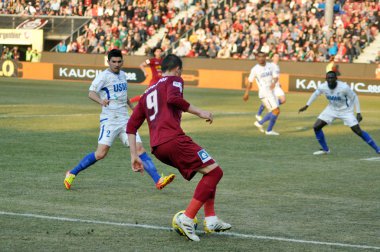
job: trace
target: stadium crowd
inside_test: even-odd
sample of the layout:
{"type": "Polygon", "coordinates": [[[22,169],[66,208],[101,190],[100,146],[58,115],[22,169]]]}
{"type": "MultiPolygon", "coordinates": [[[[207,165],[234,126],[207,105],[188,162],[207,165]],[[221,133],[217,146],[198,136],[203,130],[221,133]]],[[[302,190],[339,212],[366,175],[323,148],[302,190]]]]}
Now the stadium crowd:
{"type": "Polygon", "coordinates": [[[185,1],[173,0],[159,1],[155,0],[147,1],[137,0],[126,2],[126,0],[100,0],[96,3],[86,0],[34,0],[34,2],[3,0],[0,4],[0,12],[4,14],[33,15],[48,15],[85,16],[92,17],[91,22],[83,28],[84,32],[73,41],[67,44],[63,41],[56,48],[57,52],[92,53],[105,53],[114,48],[120,49],[126,54],[132,54],[163,26],[167,31],[163,39],[158,44],[164,51],[172,46],[175,41],[181,39],[174,51],[176,55],[183,57],[230,58],[245,59],[254,59],[258,50],[267,51],[270,56],[277,52],[282,60],[323,62],[334,56],[335,61],[352,62],[373,39],[379,33],[379,14],[380,6],[376,0],[355,1],[351,0],[339,0],[335,1],[333,26],[329,28],[326,24],[324,16],[325,4],[323,0],[258,0],[226,1],[230,4],[220,4],[215,0],[189,0],[185,1]],[[168,21],[181,11],[187,10],[190,5],[195,5],[195,11],[188,12],[183,19],[174,24],[168,21]],[[193,29],[199,21],[202,25],[197,30],[193,29]]]}
{"type": "Polygon", "coordinates": [[[187,57],[228,58],[254,59],[257,52],[261,50],[267,52],[270,56],[277,52],[283,60],[321,62],[327,61],[333,56],[336,62],[351,62],[358,57],[364,48],[372,42],[379,31],[379,15],[380,5],[375,1],[370,0],[362,1],[347,0],[337,1],[334,6],[334,16],[333,25],[330,29],[326,24],[324,16],[325,5],[323,0],[306,1],[298,0],[283,1],[279,0],[264,1],[260,0],[246,1],[232,1],[231,5],[216,8],[212,14],[203,22],[202,26],[181,40],[175,52],[178,56],[187,57]]]}
{"type": "Polygon", "coordinates": [[[122,49],[124,53],[131,54],[139,48],[148,38],[156,33],[157,29],[161,28],[181,10],[184,10],[191,4],[187,1],[172,0],[166,1],[159,1],[153,0],[149,1],[135,0],[126,2],[126,0],[100,0],[95,3],[88,0],[35,0],[28,2],[21,0],[16,2],[5,0],[0,3],[0,14],[32,15],[33,16],[83,16],[92,18],[91,22],[83,28],[83,34],[77,37],[75,41],[72,41],[66,45],[63,40],[57,47],[57,52],[94,53],[105,53],[115,48],[122,49]]]}

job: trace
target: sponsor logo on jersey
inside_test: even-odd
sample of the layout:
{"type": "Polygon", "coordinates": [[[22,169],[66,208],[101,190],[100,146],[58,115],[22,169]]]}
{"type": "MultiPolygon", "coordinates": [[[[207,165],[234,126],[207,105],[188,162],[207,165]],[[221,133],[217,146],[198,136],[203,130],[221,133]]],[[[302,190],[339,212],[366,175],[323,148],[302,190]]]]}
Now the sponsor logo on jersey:
{"type": "Polygon", "coordinates": [[[326,96],[328,100],[334,101],[338,101],[342,100],[341,97],[338,96],[328,95],[326,96]]]}
{"type": "Polygon", "coordinates": [[[264,72],[260,74],[260,78],[264,78],[267,77],[272,76],[272,72],[268,71],[267,71],[265,72],[264,72]]]}
{"type": "Polygon", "coordinates": [[[114,89],[114,92],[119,92],[127,90],[127,84],[125,83],[121,83],[113,85],[114,89]]]}
{"type": "Polygon", "coordinates": [[[205,163],[210,160],[211,160],[211,156],[203,149],[201,150],[197,153],[203,163],[205,163]]]}

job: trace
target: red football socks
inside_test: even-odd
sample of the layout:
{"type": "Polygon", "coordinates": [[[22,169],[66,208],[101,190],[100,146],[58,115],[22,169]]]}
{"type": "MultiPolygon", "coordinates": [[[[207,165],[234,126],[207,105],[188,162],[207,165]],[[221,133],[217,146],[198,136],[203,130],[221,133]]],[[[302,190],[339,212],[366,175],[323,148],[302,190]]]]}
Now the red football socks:
{"type": "Polygon", "coordinates": [[[216,191],[216,187],[223,175],[222,169],[219,166],[203,176],[199,182],[195,190],[193,198],[185,211],[185,215],[190,218],[194,218],[201,207],[205,203],[205,216],[211,216],[215,215],[214,208],[214,200],[216,191]]]}

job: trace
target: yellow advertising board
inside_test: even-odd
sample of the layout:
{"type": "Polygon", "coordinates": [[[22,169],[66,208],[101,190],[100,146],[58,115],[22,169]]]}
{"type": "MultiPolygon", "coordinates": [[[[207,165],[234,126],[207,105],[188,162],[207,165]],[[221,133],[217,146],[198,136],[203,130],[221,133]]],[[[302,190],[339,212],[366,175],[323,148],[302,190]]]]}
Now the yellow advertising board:
{"type": "Polygon", "coordinates": [[[35,49],[40,52],[43,50],[43,30],[38,30],[18,29],[0,29],[0,44],[7,45],[29,45],[34,49],[35,49]]]}

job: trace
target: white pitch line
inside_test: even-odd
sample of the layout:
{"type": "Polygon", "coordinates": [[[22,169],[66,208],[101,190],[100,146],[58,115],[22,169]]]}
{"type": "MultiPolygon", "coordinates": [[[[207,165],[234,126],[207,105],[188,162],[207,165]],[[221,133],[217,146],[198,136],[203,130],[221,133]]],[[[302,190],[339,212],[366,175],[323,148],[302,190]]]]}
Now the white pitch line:
{"type": "MultiPolygon", "coordinates": [[[[3,118],[33,118],[52,117],[67,117],[86,116],[91,116],[98,115],[100,114],[89,113],[87,114],[40,114],[22,115],[5,114],[1,115],[0,113],[0,119],[3,118]]],[[[248,115],[253,114],[252,112],[215,112],[214,115],[248,115]]],[[[187,113],[183,115],[185,116],[189,115],[187,113]]]]}
{"type": "MultiPolygon", "coordinates": [[[[44,219],[53,220],[72,222],[88,223],[93,224],[100,224],[118,226],[123,226],[136,228],[140,228],[160,230],[170,231],[173,229],[166,227],[140,224],[124,223],[104,221],[90,220],[62,217],[48,216],[35,214],[25,213],[20,213],[8,212],[0,211],[0,215],[16,216],[23,217],[44,219]]],[[[280,237],[265,236],[259,235],[244,234],[229,232],[224,233],[217,233],[217,235],[224,236],[230,236],[234,237],[251,239],[270,240],[280,241],[287,242],[309,244],[330,246],[345,247],[363,249],[369,249],[380,250],[380,247],[376,246],[361,245],[341,243],[331,242],[327,242],[308,240],[293,239],[280,237]]],[[[197,231],[197,233],[203,233],[205,232],[197,231]]]]}
{"type": "Polygon", "coordinates": [[[33,118],[50,117],[70,117],[75,116],[87,116],[100,115],[98,114],[43,114],[39,115],[0,115],[0,118],[33,118]]]}
{"type": "Polygon", "coordinates": [[[372,161],[380,161],[380,157],[374,157],[370,158],[361,159],[359,160],[372,161]]]}

